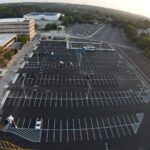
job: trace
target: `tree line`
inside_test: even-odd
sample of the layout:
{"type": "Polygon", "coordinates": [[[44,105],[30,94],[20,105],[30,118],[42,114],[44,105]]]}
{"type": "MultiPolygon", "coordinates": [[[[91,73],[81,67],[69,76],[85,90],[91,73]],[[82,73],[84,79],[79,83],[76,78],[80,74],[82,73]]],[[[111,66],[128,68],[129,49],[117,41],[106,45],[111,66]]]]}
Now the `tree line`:
{"type": "Polygon", "coordinates": [[[122,18],[117,18],[113,20],[112,25],[115,26],[123,28],[127,39],[133,43],[139,48],[143,50],[144,54],[149,58],[150,58],[150,34],[148,33],[141,32],[140,34],[138,31],[140,29],[150,29],[150,21],[148,20],[126,20],[122,18]]]}

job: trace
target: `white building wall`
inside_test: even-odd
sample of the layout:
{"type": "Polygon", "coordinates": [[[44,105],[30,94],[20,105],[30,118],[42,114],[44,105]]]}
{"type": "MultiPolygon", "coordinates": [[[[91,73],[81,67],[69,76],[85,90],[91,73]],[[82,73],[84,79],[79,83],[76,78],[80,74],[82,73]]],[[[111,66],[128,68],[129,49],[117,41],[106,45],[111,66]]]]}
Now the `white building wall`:
{"type": "Polygon", "coordinates": [[[29,20],[26,20],[22,19],[22,21],[18,21],[18,19],[12,19],[12,22],[11,19],[6,19],[8,20],[0,20],[0,33],[5,34],[3,33],[11,34],[9,33],[24,34],[28,34],[30,37],[30,39],[33,39],[36,33],[35,30],[35,21],[33,19],[29,20]]]}
{"type": "Polygon", "coordinates": [[[27,19],[41,20],[54,20],[54,21],[58,20],[61,15],[60,13],[56,13],[58,14],[53,16],[47,15],[24,15],[24,18],[27,19]]]}

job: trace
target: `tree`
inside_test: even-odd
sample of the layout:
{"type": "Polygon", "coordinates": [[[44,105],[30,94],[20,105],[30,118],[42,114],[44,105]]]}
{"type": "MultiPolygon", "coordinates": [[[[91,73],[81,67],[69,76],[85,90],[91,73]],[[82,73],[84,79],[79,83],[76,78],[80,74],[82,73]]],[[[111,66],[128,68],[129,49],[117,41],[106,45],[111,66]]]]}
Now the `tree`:
{"type": "Polygon", "coordinates": [[[35,29],[39,28],[38,27],[38,24],[36,22],[35,24],[35,29]]]}
{"type": "Polygon", "coordinates": [[[135,42],[136,41],[138,37],[138,33],[136,28],[135,27],[131,25],[127,25],[125,28],[125,32],[128,39],[130,39],[130,41],[135,42]]]}
{"type": "Polygon", "coordinates": [[[12,56],[11,51],[8,52],[7,51],[4,55],[4,58],[8,60],[10,60],[12,56]]]}
{"type": "Polygon", "coordinates": [[[3,52],[2,47],[0,47],[0,54],[4,53],[3,52]]]}
{"type": "Polygon", "coordinates": [[[9,50],[11,51],[5,52],[4,57],[5,59],[10,60],[12,56],[16,54],[14,50],[9,50]]]}
{"type": "Polygon", "coordinates": [[[63,21],[63,18],[65,17],[61,16],[59,18],[60,21],[63,21]]]}
{"type": "Polygon", "coordinates": [[[6,65],[5,58],[4,57],[0,57],[0,67],[6,67],[6,65]]]}
{"type": "Polygon", "coordinates": [[[27,41],[29,41],[30,40],[29,35],[25,34],[21,34],[23,35],[18,35],[17,37],[17,41],[22,43],[23,46],[27,41]]]}
{"type": "Polygon", "coordinates": [[[49,24],[50,23],[46,24],[45,29],[43,30],[47,31],[52,30],[56,30],[57,29],[57,25],[55,23],[49,24]]]}

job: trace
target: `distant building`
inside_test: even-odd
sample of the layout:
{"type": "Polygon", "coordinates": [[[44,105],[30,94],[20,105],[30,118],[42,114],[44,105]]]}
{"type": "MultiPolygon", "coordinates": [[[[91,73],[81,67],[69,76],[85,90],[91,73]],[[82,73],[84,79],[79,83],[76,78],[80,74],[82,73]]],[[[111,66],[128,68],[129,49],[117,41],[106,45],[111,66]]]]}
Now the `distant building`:
{"type": "Polygon", "coordinates": [[[62,16],[62,14],[61,13],[57,13],[43,12],[34,12],[24,15],[24,18],[27,19],[43,20],[51,21],[55,21],[59,20],[60,16],[62,16]]]}
{"type": "Polygon", "coordinates": [[[11,18],[7,19],[0,19],[0,34],[13,34],[11,33],[20,34],[25,34],[29,35],[30,40],[32,40],[35,36],[36,35],[35,28],[35,21],[32,19],[28,20],[30,19],[20,18],[11,18]]]}
{"type": "Polygon", "coordinates": [[[62,41],[66,40],[66,38],[68,35],[63,31],[49,31],[51,32],[46,32],[41,34],[41,40],[64,40],[62,41]]]}
{"type": "Polygon", "coordinates": [[[15,34],[0,34],[0,49],[1,47],[4,51],[6,49],[16,41],[17,35],[15,34]]]}
{"type": "Polygon", "coordinates": [[[150,28],[146,29],[138,29],[138,34],[141,35],[139,34],[144,33],[150,35],[150,28]]]}

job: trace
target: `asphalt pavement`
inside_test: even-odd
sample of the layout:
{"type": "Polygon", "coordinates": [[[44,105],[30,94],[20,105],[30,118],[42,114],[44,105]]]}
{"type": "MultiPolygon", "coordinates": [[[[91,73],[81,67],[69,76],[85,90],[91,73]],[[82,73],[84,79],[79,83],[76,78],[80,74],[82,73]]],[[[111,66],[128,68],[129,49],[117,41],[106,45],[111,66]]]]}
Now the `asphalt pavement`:
{"type": "MultiPolygon", "coordinates": [[[[114,46],[117,51],[104,51],[100,50],[88,51],[81,49],[66,49],[66,42],[50,41],[41,41],[37,48],[29,58],[26,58],[22,66],[17,72],[16,77],[7,89],[9,93],[6,98],[6,101],[4,107],[4,112],[7,117],[10,113],[15,117],[15,121],[18,128],[10,127],[8,132],[0,135],[0,139],[7,140],[23,147],[45,150],[50,148],[54,150],[57,149],[65,150],[69,149],[104,150],[108,149],[121,150],[135,150],[139,149],[144,145],[149,143],[150,131],[149,127],[150,105],[149,101],[150,93],[146,77],[141,73],[140,69],[123,52],[126,51],[126,47],[130,47],[131,51],[141,55],[140,51],[137,52],[134,47],[126,43],[123,32],[122,30],[106,25],[100,25],[95,31],[92,25],[86,25],[85,29],[83,24],[82,26],[82,30],[88,30],[91,35],[87,34],[84,36],[94,38],[99,41],[104,41],[108,43],[103,45],[104,47],[111,43],[113,48],[114,46]],[[42,125],[40,130],[35,130],[35,123],[37,118],[42,118],[42,125]],[[121,49],[118,45],[122,45],[121,49]]],[[[77,35],[80,30],[80,26],[79,26],[73,31],[77,35]]],[[[78,39],[83,45],[82,40],[78,39]]]]}
{"type": "MultiPolygon", "coordinates": [[[[99,31],[95,33],[91,38],[96,40],[110,43],[118,52],[122,51],[123,53],[123,54],[127,55],[128,58],[132,60],[132,63],[136,64],[136,65],[140,71],[141,72],[146,76],[148,83],[150,80],[150,60],[144,56],[144,55],[143,51],[135,47],[135,45],[128,41],[127,40],[124,33],[123,29],[119,28],[113,27],[109,25],[102,24],[101,26],[104,27],[99,31]]],[[[78,24],[78,29],[74,28],[74,32],[77,36],[80,27],[78,24]]],[[[82,30],[87,30],[86,26],[85,29],[82,24],[82,30]]],[[[85,37],[87,36],[85,33],[85,37]]],[[[90,28],[89,29],[90,31],[90,28]]]]}

